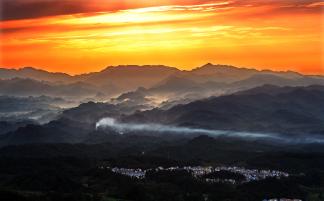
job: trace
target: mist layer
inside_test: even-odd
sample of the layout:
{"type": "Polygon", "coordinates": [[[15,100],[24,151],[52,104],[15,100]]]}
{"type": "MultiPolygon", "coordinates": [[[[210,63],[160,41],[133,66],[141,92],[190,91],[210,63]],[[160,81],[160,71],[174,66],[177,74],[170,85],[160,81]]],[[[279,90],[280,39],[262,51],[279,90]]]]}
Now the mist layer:
{"type": "Polygon", "coordinates": [[[167,133],[173,134],[192,135],[208,135],[214,137],[222,137],[239,138],[247,140],[261,140],[274,141],[282,143],[324,143],[324,138],[321,136],[311,136],[305,139],[305,138],[302,139],[295,136],[293,137],[289,137],[278,134],[244,132],[231,131],[215,130],[195,128],[183,127],[173,126],[158,124],[149,124],[127,123],[122,123],[113,118],[108,117],[99,120],[96,124],[96,129],[105,129],[109,128],[119,133],[119,134],[123,134],[131,132],[138,132],[142,131],[144,132],[167,133]]]}

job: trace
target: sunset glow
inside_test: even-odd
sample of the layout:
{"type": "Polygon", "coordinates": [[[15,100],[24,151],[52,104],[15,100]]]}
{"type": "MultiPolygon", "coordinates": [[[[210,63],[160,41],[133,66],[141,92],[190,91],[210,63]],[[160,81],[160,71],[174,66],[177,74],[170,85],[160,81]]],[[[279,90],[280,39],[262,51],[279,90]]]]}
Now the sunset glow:
{"type": "MultiPolygon", "coordinates": [[[[29,16],[27,11],[25,16],[10,14],[3,10],[3,18],[0,22],[1,32],[1,66],[18,68],[25,66],[33,66],[52,71],[59,71],[76,74],[100,70],[109,65],[132,64],[161,64],[173,66],[183,69],[190,69],[204,64],[208,62],[250,67],[255,67],[259,69],[291,70],[309,74],[324,74],[324,68],[322,59],[324,43],[321,38],[323,31],[323,2],[314,0],[304,1],[287,0],[274,1],[235,0],[231,1],[179,0],[162,0],[153,2],[142,0],[138,0],[134,3],[127,1],[107,0],[85,1],[81,0],[71,1],[52,1],[26,0],[31,4],[37,2],[54,3],[58,5],[69,2],[69,6],[75,4],[76,8],[71,13],[58,10],[49,9],[49,13],[35,16],[29,16]]],[[[22,0],[13,0],[18,3],[22,0]]]]}

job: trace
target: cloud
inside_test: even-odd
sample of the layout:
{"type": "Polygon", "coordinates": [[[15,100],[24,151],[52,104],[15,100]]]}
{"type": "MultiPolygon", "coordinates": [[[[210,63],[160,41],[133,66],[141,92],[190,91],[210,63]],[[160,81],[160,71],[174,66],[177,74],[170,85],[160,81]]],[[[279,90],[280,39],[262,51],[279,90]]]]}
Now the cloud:
{"type": "Polygon", "coordinates": [[[12,20],[27,19],[43,17],[63,15],[84,14],[89,14],[97,12],[109,12],[116,11],[129,8],[134,6],[137,4],[130,4],[127,2],[131,0],[90,0],[92,1],[84,0],[0,0],[0,7],[2,7],[1,20],[12,20]]]}
{"type": "Polygon", "coordinates": [[[120,123],[112,118],[108,117],[100,120],[96,123],[96,129],[105,128],[110,128],[121,134],[129,132],[138,131],[146,131],[162,133],[164,132],[168,133],[181,134],[188,134],[186,135],[195,134],[204,134],[213,136],[217,137],[224,136],[234,137],[238,137],[255,138],[253,139],[262,138],[277,139],[276,135],[271,136],[267,134],[256,133],[240,132],[233,132],[214,130],[203,129],[183,127],[171,126],[159,124],[146,124],[124,123],[120,123]]]}
{"type": "Polygon", "coordinates": [[[226,1],[222,2],[218,2],[208,3],[189,5],[171,5],[159,6],[149,7],[134,9],[125,10],[125,11],[132,12],[142,13],[143,12],[156,12],[175,11],[214,11],[224,9],[226,9],[229,4],[230,6],[231,2],[229,1],[226,1]]]}
{"type": "MultiPolygon", "coordinates": [[[[0,0],[0,7],[3,8],[1,14],[1,20],[10,20],[27,19],[43,17],[62,15],[84,14],[88,13],[101,12],[111,12],[135,8],[147,7],[154,6],[167,5],[169,1],[154,1],[140,0],[136,1],[130,0],[90,0],[92,1],[84,0],[0,0]]],[[[193,2],[189,0],[188,2],[193,2]]]]}
{"type": "Polygon", "coordinates": [[[33,65],[62,70],[60,66],[71,66],[74,70],[69,73],[82,73],[87,71],[75,70],[83,68],[90,72],[95,64],[99,70],[100,66],[113,65],[135,63],[139,64],[162,63],[167,65],[178,66],[184,69],[189,69],[207,61],[227,63],[235,65],[258,66],[262,68],[271,68],[276,65],[279,70],[294,70],[306,73],[323,73],[321,62],[321,15],[320,10],[324,3],[313,0],[271,0],[267,1],[249,0],[130,0],[0,0],[0,5],[4,10],[3,21],[0,21],[3,59],[1,65],[12,66],[18,66],[33,65]],[[39,58],[46,50],[47,54],[39,58]]]}
{"type": "Polygon", "coordinates": [[[87,11],[83,4],[81,0],[73,1],[67,1],[37,0],[39,1],[33,0],[3,0],[1,4],[3,8],[2,16],[2,20],[25,19],[41,17],[48,16],[56,15],[73,14],[82,12],[87,11]]]}
{"type": "Polygon", "coordinates": [[[314,0],[285,0],[281,1],[275,0],[264,1],[256,0],[230,0],[232,1],[218,0],[211,1],[205,0],[176,0],[172,1],[168,0],[151,1],[147,0],[139,0],[135,1],[131,0],[94,0],[90,1],[84,0],[1,0],[0,4],[3,9],[2,12],[2,20],[26,19],[43,17],[61,15],[68,15],[84,13],[105,12],[112,12],[116,11],[134,9],[135,12],[156,11],[167,11],[171,10],[180,11],[214,11],[216,12],[224,9],[246,7],[250,7],[271,6],[274,13],[297,12],[320,12],[323,5],[322,1],[314,0]]]}

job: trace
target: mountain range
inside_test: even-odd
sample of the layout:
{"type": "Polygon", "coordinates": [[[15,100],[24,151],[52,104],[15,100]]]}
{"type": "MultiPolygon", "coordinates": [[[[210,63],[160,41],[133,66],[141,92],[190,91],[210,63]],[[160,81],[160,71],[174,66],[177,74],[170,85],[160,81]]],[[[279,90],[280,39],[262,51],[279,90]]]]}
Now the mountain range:
{"type": "Polygon", "coordinates": [[[284,72],[278,72],[266,70],[260,71],[253,69],[241,68],[225,65],[214,65],[210,63],[189,71],[181,71],[176,68],[159,65],[135,66],[137,65],[117,66],[111,66],[99,72],[71,76],[63,73],[53,73],[29,67],[16,70],[0,68],[0,95],[34,96],[35,94],[40,95],[56,96],[73,98],[79,100],[108,100],[121,94],[136,90],[141,87],[147,89],[148,96],[152,96],[160,100],[173,100],[175,92],[178,97],[195,96],[204,97],[216,94],[225,94],[266,84],[274,84],[282,86],[303,86],[319,84],[324,84],[324,78],[321,76],[309,76],[290,71],[284,72]],[[163,98],[157,96],[163,94],[163,98]]]}
{"type": "MultiPolygon", "coordinates": [[[[278,133],[286,135],[323,135],[324,129],[322,125],[324,110],[324,77],[304,75],[294,72],[278,72],[266,70],[262,71],[225,65],[208,64],[189,71],[181,71],[176,68],[159,65],[151,66],[138,66],[134,65],[109,67],[103,71],[73,76],[62,73],[53,73],[29,67],[17,70],[0,69],[0,118],[2,130],[0,140],[0,145],[32,143],[77,143],[86,142],[97,143],[111,138],[111,134],[118,135],[112,128],[102,131],[96,130],[96,123],[101,119],[107,117],[113,118],[122,123],[141,124],[160,124],[166,126],[184,127],[190,129],[199,129],[220,130],[240,132],[255,132],[278,133]]],[[[144,134],[137,131],[129,134],[144,134]]]]}
{"type": "MultiPolygon", "coordinates": [[[[95,124],[101,119],[107,117],[114,118],[121,122],[141,125],[162,124],[160,125],[200,129],[233,131],[259,133],[279,133],[293,138],[299,136],[306,138],[315,135],[324,136],[324,126],[322,123],[324,119],[324,86],[292,87],[281,87],[269,85],[264,86],[228,95],[213,97],[175,106],[165,110],[157,108],[149,110],[142,106],[133,106],[125,104],[96,103],[92,102],[82,104],[78,107],[66,110],[60,115],[58,119],[43,125],[29,125],[1,136],[0,144],[4,145],[13,144],[38,143],[60,143],[101,142],[111,138],[114,135],[119,135],[114,130],[109,129],[104,132],[95,129],[95,124]]],[[[130,132],[130,134],[138,134],[138,131],[130,132]]]]}
{"type": "Polygon", "coordinates": [[[314,134],[324,134],[324,127],[322,123],[324,120],[324,86],[294,87],[281,87],[269,85],[253,88],[253,89],[219,97],[213,97],[197,101],[182,105],[175,106],[168,110],[156,109],[140,112],[134,114],[121,119],[126,122],[145,123],[159,123],[178,126],[222,130],[230,130],[260,132],[271,132],[295,134],[313,133],[314,134]]]}

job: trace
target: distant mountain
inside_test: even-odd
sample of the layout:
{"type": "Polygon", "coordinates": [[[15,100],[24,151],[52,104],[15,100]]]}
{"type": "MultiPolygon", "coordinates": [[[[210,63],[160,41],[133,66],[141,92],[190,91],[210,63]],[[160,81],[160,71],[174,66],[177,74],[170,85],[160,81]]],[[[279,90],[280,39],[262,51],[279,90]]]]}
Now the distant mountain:
{"type": "MultiPolygon", "coordinates": [[[[298,85],[297,80],[293,79],[290,79],[286,78],[271,74],[256,74],[246,79],[231,83],[231,87],[242,88],[251,88],[265,84],[268,84],[280,86],[295,86],[297,83],[298,85]]],[[[302,83],[299,84],[302,85],[302,83]]]]}
{"type": "Polygon", "coordinates": [[[227,65],[219,65],[221,64],[216,65],[209,63],[195,69],[191,70],[189,74],[185,75],[186,76],[201,82],[211,81],[218,82],[230,83],[238,81],[247,79],[257,74],[266,74],[273,75],[289,79],[296,79],[301,77],[304,76],[300,74],[295,72],[289,71],[285,72],[265,70],[260,71],[252,68],[241,68],[233,66],[227,65]]]}
{"type": "Polygon", "coordinates": [[[83,123],[87,123],[92,125],[93,127],[99,119],[109,116],[112,117],[116,117],[116,118],[122,115],[131,114],[136,111],[144,108],[140,105],[132,106],[133,105],[117,104],[116,104],[88,102],[89,103],[84,103],[80,105],[77,107],[65,110],[61,115],[60,118],[65,119],[76,120],[83,123]]]}
{"type": "Polygon", "coordinates": [[[139,87],[143,87],[148,88],[158,83],[162,80],[175,73],[180,71],[178,69],[170,67],[158,65],[156,66],[147,66],[127,65],[129,66],[124,66],[108,67],[102,71],[96,73],[92,73],[85,75],[81,75],[78,77],[85,82],[90,83],[97,86],[102,86],[108,83],[112,83],[115,86],[119,88],[119,90],[126,91],[134,90],[139,87]]]}
{"type": "Polygon", "coordinates": [[[95,98],[101,92],[93,86],[89,84],[80,82],[65,84],[54,84],[49,82],[33,80],[31,79],[14,78],[12,79],[4,80],[0,80],[0,95],[15,96],[40,96],[42,95],[56,97],[66,97],[78,99],[87,98],[95,98]]]}
{"type": "Polygon", "coordinates": [[[60,104],[64,104],[68,102],[63,99],[59,98],[52,98],[44,96],[38,97],[18,97],[0,96],[0,113],[7,113],[21,111],[21,112],[28,111],[26,112],[31,111],[37,109],[41,109],[45,108],[50,109],[56,109],[60,104]]]}
{"type": "Polygon", "coordinates": [[[279,86],[300,86],[319,85],[324,85],[324,79],[314,77],[310,76],[301,76],[297,78],[289,78],[271,73],[272,74],[265,74],[261,73],[252,76],[247,79],[235,82],[230,84],[231,87],[244,88],[252,88],[266,84],[274,85],[279,86]]]}
{"type": "Polygon", "coordinates": [[[11,79],[16,78],[31,79],[40,81],[55,82],[70,82],[72,78],[73,77],[69,75],[64,73],[55,73],[49,72],[31,67],[23,67],[25,68],[17,69],[10,69],[0,68],[0,79],[11,79]]]}
{"type": "Polygon", "coordinates": [[[9,133],[0,136],[0,146],[3,146],[11,144],[45,143],[72,143],[93,142],[97,140],[90,136],[93,131],[95,131],[95,124],[100,119],[108,116],[118,118],[124,115],[129,115],[142,108],[141,106],[131,106],[122,104],[116,105],[104,103],[100,103],[88,102],[89,103],[84,103],[77,107],[65,110],[54,120],[43,125],[28,124],[21,127],[16,130],[11,129],[9,133]]]}
{"type": "Polygon", "coordinates": [[[150,94],[146,88],[141,87],[137,89],[137,90],[129,92],[124,93],[119,96],[115,98],[112,98],[111,101],[113,103],[119,103],[131,105],[148,105],[149,107],[153,107],[151,106],[154,105],[154,100],[150,98],[150,94]]]}
{"type": "MultiPolygon", "coordinates": [[[[179,104],[188,104],[188,103],[213,96],[217,97],[222,95],[231,94],[261,86],[267,84],[279,86],[299,86],[324,85],[324,77],[320,76],[308,76],[293,72],[257,71],[259,70],[244,68],[239,68],[232,66],[207,64],[190,71],[181,71],[175,68],[160,65],[154,66],[142,66],[130,65],[124,66],[108,67],[102,71],[87,74],[72,76],[60,73],[52,73],[32,68],[25,68],[17,70],[0,69],[0,89],[0,96],[18,96],[22,97],[35,96],[42,96],[59,97],[79,103],[91,101],[107,101],[111,99],[112,103],[117,104],[134,107],[140,106],[141,110],[157,107],[166,110],[179,104]]],[[[35,116],[47,112],[42,110],[32,115],[35,116]]]]}
{"type": "MultiPolygon", "coordinates": [[[[281,94],[290,93],[296,90],[298,88],[296,87],[291,87],[287,86],[283,87],[279,87],[275,85],[266,84],[266,85],[261,86],[253,88],[248,90],[236,92],[238,93],[235,94],[240,95],[248,95],[263,94],[276,95],[281,94]]],[[[312,86],[302,87],[297,87],[303,90],[310,91],[317,91],[321,93],[324,93],[324,87],[321,85],[310,85],[312,86]]]]}
{"type": "Polygon", "coordinates": [[[200,73],[211,74],[211,77],[206,77],[206,80],[210,79],[215,75],[216,75],[215,80],[219,80],[225,78],[226,82],[206,81],[194,81],[198,76],[193,79],[188,75],[183,76],[180,74],[170,76],[156,85],[150,88],[137,90],[131,93],[122,94],[117,100],[121,101],[126,100],[129,102],[135,102],[139,103],[141,101],[149,105],[160,106],[169,105],[168,107],[178,104],[182,104],[209,97],[235,93],[239,91],[242,91],[267,84],[279,86],[297,86],[324,85],[324,78],[312,76],[302,76],[298,74],[294,74],[290,72],[281,74],[273,72],[269,73],[261,72],[254,70],[248,70],[225,66],[217,67],[210,65],[201,68],[207,68],[207,70],[199,69],[200,73]],[[224,69],[228,69],[229,72],[236,72],[229,78],[219,74],[217,68],[224,69]],[[238,72],[243,71],[247,74],[252,75],[244,80],[234,81],[243,74],[233,75],[238,72]],[[231,79],[234,82],[227,82],[231,79]],[[212,74],[215,71],[217,74],[212,74]]]}
{"type": "Polygon", "coordinates": [[[61,98],[54,98],[45,96],[33,97],[22,97],[4,96],[0,96],[0,121],[12,122],[28,120],[30,123],[30,120],[40,123],[46,123],[56,118],[64,108],[72,107],[77,105],[77,103],[71,101],[67,101],[61,98]]]}
{"type": "Polygon", "coordinates": [[[19,78],[23,80],[29,80],[44,81],[50,83],[70,84],[77,83],[87,83],[85,84],[96,86],[97,90],[103,93],[116,94],[134,90],[140,87],[144,87],[148,88],[158,83],[169,76],[177,72],[181,72],[178,69],[161,65],[143,66],[132,65],[123,66],[109,67],[99,72],[95,72],[73,76],[68,75],[63,73],[53,73],[29,67],[24,68],[16,70],[14,69],[8,69],[0,68],[0,80],[7,80],[19,78]]]}
{"type": "Polygon", "coordinates": [[[149,106],[155,107],[159,107],[168,108],[175,105],[180,104],[186,103],[208,97],[213,96],[217,96],[225,93],[224,88],[227,84],[212,82],[198,83],[187,78],[179,77],[174,75],[169,77],[151,88],[147,89],[144,88],[140,88],[132,92],[125,93],[113,100],[126,103],[139,104],[145,104],[149,106]]]}
{"type": "Polygon", "coordinates": [[[162,81],[156,85],[151,88],[150,87],[150,92],[158,94],[178,93],[179,91],[180,93],[187,92],[193,92],[197,90],[199,90],[200,87],[199,84],[192,80],[184,77],[172,76],[171,76],[166,79],[162,81]]]}
{"type": "Polygon", "coordinates": [[[175,68],[160,65],[152,66],[148,65],[144,66],[130,65],[122,66],[108,67],[102,71],[96,73],[92,73],[76,76],[73,79],[97,86],[114,86],[116,90],[122,93],[136,90],[138,88],[142,87],[153,91],[155,90],[160,92],[164,91],[168,93],[172,90],[177,91],[187,91],[195,89],[209,87],[208,91],[215,91],[210,87],[226,88],[227,84],[231,88],[242,85],[246,88],[251,88],[257,86],[261,86],[264,84],[273,84],[279,81],[278,85],[303,86],[318,84],[324,84],[324,76],[308,76],[287,70],[286,72],[265,70],[260,71],[255,69],[243,68],[239,68],[234,66],[224,65],[214,65],[209,63],[205,65],[189,71],[181,71],[175,68]]]}
{"type": "MultiPolygon", "coordinates": [[[[79,96],[82,90],[82,96],[90,97],[94,97],[94,93],[98,93],[98,97],[105,98],[115,96],[132,91],[142,87],[150,90],[151,97],[159,93],[163,93],[167,95],[166,99],[170,98],[169,96],[175,93],[182,99],[194,97],[203,98],[207,96],[232,93],[239,90],[243,90],[267,84],[275,84],[281,86],[294,86],[323,85],[324,81],[323,76],[308,76],[289,71],[285,72],[279,72],[267,70],[259,71],[254,69],[242,68],[226,65],[214,65],[209,63],[190,71],[181,71],[175,68],[161,65],[149,65],[141,66],[135,65],[111,66],[99,72],[95,72],[73,76],[61,73],[53,73],[28,67],[17,70],[0,69],[0,80],[6,81],[10,79],[15,80],[23,80],[30,79],[38,81],[48,85],[60,85],[63,91],[71,96],[79,96]]],[[[35,94],[37,90],[44,93],[39,95],[47,95],[42,91],[48,91],[46,86],[35,86],[35,94]]],[[[16,87],[13,86],[13,91],[22,91],[20,86],[16,87]]],[[[170,101],[175,101],[172,96],[170,101]]],[[[26,83],[26,87],[32,84],[26,83]]],[[[11,84],[15,85],[17,83],[13,82],[11,84]]],[[[7,95],[15,95],[10,93],[7,95]]]]}
{"type": "Polygon", "coordinates": [[[255,74],[260,72],[254,69],[240,68],[238,68],[233,66],[225,65],[214,65],[210,63],[209,63],[190,71],[192,75],[193,79],[199,80],[199,77],[201,81],[212,81],[223,82],[228,83],[240,80],[246,79],[255,74]]]}
{"type": "Polygon", "coordinates": [[[316,86],[288,88],[283,89],[279,87],[272,86],[271,91],[268,86],[252,90],[245,92],[197,101],[188,104],[175,106],[168,110],[164,110],[154,109],[149,111],[139,112],[122,119],[127,122],[148,123],[160,123],[168,125],[173,125],[200,128],[223,130],[227,130],[265,132],[274,132],[294,134],[303,134],[307,133],[320,134],[324,134],[324,86],[316,86]]]}

